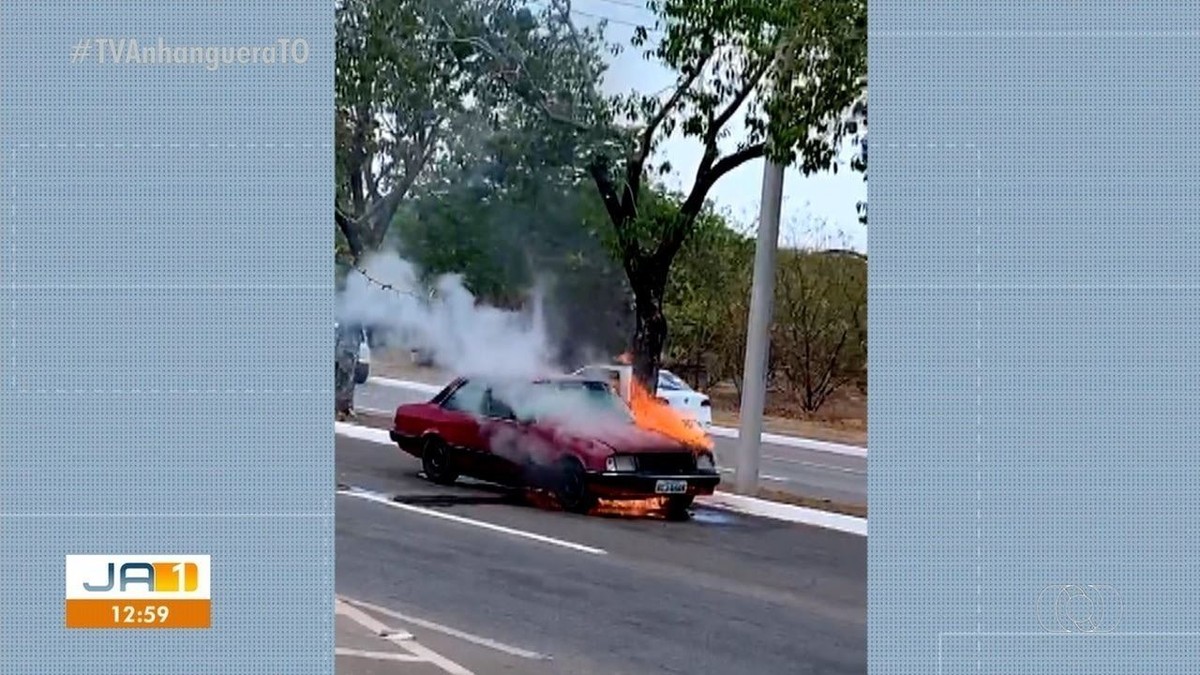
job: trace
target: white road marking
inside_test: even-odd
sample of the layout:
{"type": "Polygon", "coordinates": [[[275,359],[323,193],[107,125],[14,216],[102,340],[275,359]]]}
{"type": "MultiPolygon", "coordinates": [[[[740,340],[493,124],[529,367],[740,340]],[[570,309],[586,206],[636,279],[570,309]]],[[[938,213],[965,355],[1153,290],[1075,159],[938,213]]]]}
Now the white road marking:
{"type": "Polygon", "coordinates": [[[344,602],[385,615],[405,623],[420,627],[460,639],[467,642],[488,648],[513,656],[533,660],[552,660],[551,656],[509,645],[493,640],[468,633],[440,624],[401,613],[394,610],[363,601],[343,597],[344,602]]]}
{"type": "Polygon", "coordinates": [[[394,637],[399,640],[413,639],[412,634],[404,631],[390,629],[387,625],[351,604],[345,599],[339,597],[335,599],[335,614],[343,616],[370,631],[377,636],[383,638],[389,638],[394,637]]]}
{"type": "Polygon", "coordinates": [[[376,444],[393,445],[389,432],[385,430],[376,428],[335,421],[335,435],[343,436],[376,444]]]}
{"type": "Polygon", "coordinates": [[[402,510],[505,534],[595,555],[607,555],[605,550],[512,528],[507,527],[488,522],[455,515],[432,509],[397,502],[385,495],[353,488],[348,490],[339,490],[337,494],[373,502],[402,510]]]}
{"type": "MultiPolygon", "coordinates": [[[[793,479],[769,474],[760,474],[760,479],[777,482],[793,482],[793,479]]],[[[719,467],[717,472],[728,474],[735,474],[736,472],[734,468],[719,467]]]]}
{"type": "Polygon", "coordinates": [[[424,393],[435,394],[441,391],[445,385],[432,385],[427,383],[378,377],[369,377],[366,383],[392,388],[399,388],[424,393]]]}
{"type": "Polygon", "coordinates": [[[370,651],[340,647],[335,647],[335,655],[365,658],[375,660],[417,663],[426,661],[422,656],[389,652],[370,651]]]}
{"type": "MultiPolygon", "coordinates": [[[[769,445],[777,445],[863,458],[867,457],[868,449],[862,447],[799,437],[764,432],[760,435],[761,443],[769,445]]],[[[432,385],[427,383],[378,377],[370,377],[366,383],[384,387],[404,389],[432,395],[440,392],[444,385],[432,385]]],[[[712,436],[736,439],[740,436],[738,429],[716,426],[711,426],[708,431],[712,436]]]]}
{"type": "MultiPolygon", "coordinates": [[[[811,525],[866,536],[866,519],[788,505],[719,491],[710,496],[699,498],[699,501],[713,508],[735,511],[744,514],[796,523],[811,525]]],[[[384,495],[360,491],[338,491],[342,494],[377,501],[393,507],[495,530],[559,545],[591,553],[606,554],[606,551],[516,530],[393,501],[384,495]]],[[[335,434],[359,439],[373,444],[392,445],[386,431],[337,422],[335,426],[335,434]]]]}
{"type": "Polygon", "coordinates": [[[438,654],[420,643],[413,642],[405,644],[405,648],[419,656],[425,661],[433,664],[452,675],[474,675],[471,671],[452,661],[438,654]]]}
{"type": "MultiPolygon", "coordinates": [[[[862,447],[835,443],[800,437],[763,432],[760,436],[760,442],[765,445],[775,445],[862,458],[868,458],[868,449],[862,447]]],[[[740,435],[739,430],[725,427],[714,426],[709,429],[710,435],[733,439],[738,439],[740,435]]]]}
{"type": "MultiPolygon", "coordinates": [[[[352,606],[340,598],[335,598],[335,614],[345,617],[409,653],[409,658],[396,658],[403,655],[387,654],[387,660],[429,663],[452,675],[474,675],[471,671],[416,642],[412,635],[406,631],[394,630],[360,609],[352,606]]],[[[343,648],[342,653],[362,657],[367,655],[380,653],[355,649],[353,654],[345,653],[351,651],[343,648]]]]}
{"type": "Polygon", "coordinates": [[[815,462],[764,454],[761,459],[810,467],[859,475],[865,475],[867,471],[850,467],[843,467],[815,462]]]}

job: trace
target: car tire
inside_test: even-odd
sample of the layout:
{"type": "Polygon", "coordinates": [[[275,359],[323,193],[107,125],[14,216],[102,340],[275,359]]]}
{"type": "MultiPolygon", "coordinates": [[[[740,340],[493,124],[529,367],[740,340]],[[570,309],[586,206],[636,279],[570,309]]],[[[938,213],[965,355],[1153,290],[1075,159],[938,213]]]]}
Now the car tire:
{"type": "Polygon", "coordinates": [[[422,469],[427,479],[434,483],[441,485],[452,485],[460,476],[453,466],[450,455],[446,446],[441,440],[430,436],[425,442],[422,449],[422,469]]]}
{"type": "Polygon", "coordinates": [[[675,520],[687,520],[690,516],[689,510],[692,506],[695,498],[694,495],[679,495],[666,498],[665,509],[668,518],[675,520]]]}
{"type": "Polygon", "coordinates": [[[556,498],[563,510],[571,513],[586,514],[596,505],[597,499],[588,490],[584,468],[577,459],[569,458],[560,463],[555,482],[554,493],[556,498]]]}

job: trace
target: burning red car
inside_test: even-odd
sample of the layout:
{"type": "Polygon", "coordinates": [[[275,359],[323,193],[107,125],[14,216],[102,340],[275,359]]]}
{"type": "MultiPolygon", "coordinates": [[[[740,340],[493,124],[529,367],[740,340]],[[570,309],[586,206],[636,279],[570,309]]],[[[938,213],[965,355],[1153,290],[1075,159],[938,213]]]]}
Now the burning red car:
{"type": "Polygon", "coordinates": [[[600,499],[625,500],[664,497],[668,514],[684,515],[696,496],[711,494],[720,481],[711,451],[638,426],[627,404],[606,383],[575,377],[557,377],[519,382],[457,378],[428,402],[400,405],[395,412],[391,437],[403,450],[421,459],[427,479],[449,485],[461,475],[516,487],[551,489],[564,509],[581,513],[589,511],[600,499]]]}

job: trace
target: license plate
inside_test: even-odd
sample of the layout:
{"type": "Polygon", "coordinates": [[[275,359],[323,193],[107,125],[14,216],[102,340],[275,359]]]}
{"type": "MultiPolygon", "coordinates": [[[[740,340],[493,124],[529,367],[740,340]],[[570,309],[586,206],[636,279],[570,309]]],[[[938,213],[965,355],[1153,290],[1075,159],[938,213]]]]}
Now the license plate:
{"type": "Polygon", "coordinates": [[[658,494],[682,494],[687,492],[687,482],[683,480],[657,480],[654,491],[658,494]]]}

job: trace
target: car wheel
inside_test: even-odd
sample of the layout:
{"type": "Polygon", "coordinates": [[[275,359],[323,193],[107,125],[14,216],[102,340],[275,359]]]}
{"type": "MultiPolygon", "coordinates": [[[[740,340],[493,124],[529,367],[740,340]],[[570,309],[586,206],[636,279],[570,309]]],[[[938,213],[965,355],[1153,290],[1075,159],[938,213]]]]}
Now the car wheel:
{"type": "Polygon", "coordinates": [[[426,477],[432,482],[443,485],[449,485],[454,483],[460,475],[454,469],[445,444],[438,439],[432,437],[426,440],[422,452],[422,467],[426,477]]]}
{"type": "Polygon", "coordinates": [[[674,520],[685,520],[690,517],[689,510],[694,503],[695,495],[679,495],[666,498],[665,510],[668,517],[674,520]]]}
{"type": "Polygon", "coordinates": [[[559,504],[565,511],[582,514],[589,512],[596,505],[596,500],[589,492],[583,467],[577,460],[567,459],[560,464],[554,491],[559,504]]]}

